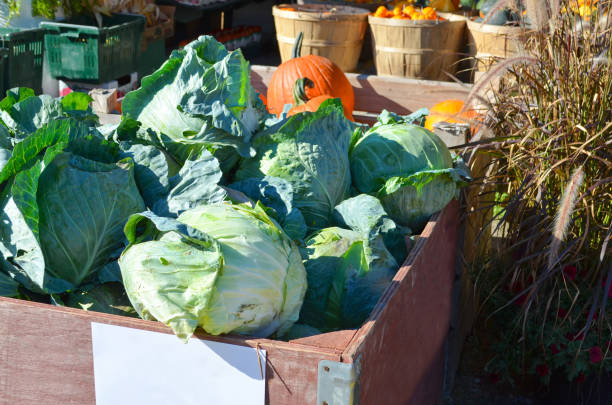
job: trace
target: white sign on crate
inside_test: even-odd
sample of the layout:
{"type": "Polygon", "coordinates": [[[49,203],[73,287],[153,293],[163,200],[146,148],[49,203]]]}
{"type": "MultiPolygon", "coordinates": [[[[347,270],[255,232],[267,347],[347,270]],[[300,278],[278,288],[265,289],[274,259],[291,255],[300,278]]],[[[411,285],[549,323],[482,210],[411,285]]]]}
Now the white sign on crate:
{"type": "Polygon", "coordinates": [[[265,401],[265,351],[247,347],[191,338],[186,345],[173,335],[91,322],[92,334],[96,405],[169,405],[200,405],[205,404],[226,405],[263,405],[265,401]]]}

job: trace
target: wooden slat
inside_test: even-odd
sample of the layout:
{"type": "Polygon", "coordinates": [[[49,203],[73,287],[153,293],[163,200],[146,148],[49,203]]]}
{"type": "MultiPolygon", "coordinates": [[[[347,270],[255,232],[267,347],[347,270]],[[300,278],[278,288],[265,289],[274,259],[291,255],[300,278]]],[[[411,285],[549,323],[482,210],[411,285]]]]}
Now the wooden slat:
{"type": "Polygon", "coordinates": [[[451,294],[454,278],[455,258],[459,224],[459,203],[453,200],[441,213],[433,217],[424,230],[412,252],[375,308],[370,318],[357,333],[342,356],[344,362],[359,360],[361,365],[360,392],[360,403],[435,405],[441,400],[444,350],[451,314],[451,294]]]}
{"type": "MultiPolygon", "coordinates": [[[[355,110],[378,114],[384,109],[400,114],[406,114],[423,107],[429,108],[441,101],[448,99],[454,99],[465,100],[472,86],[448,82],[430,81],[347,73],[346,75],[355,91],[355,110]]],[[[271,66],[253,65],[251,72],[252,84],[256,90],[265,94],[271,77],[276,68],[271,66]]]]}
{"type": "MultiPolygon", "coordinates": [[[[171,333],[170,329],[160,323],[60,307],[5,298],[0,297],[0,404],[69,404],[82,405],[95,404],[91,327],[91,321],[165,333],[171,333]]],[[[318,363],[322,360],[340,361],[340,351],[294,343],[281,342],[265,339],[252,339],[235,336],[215,337],[197,333],[197,338],[242,345],[257,346],[267,351],[267,365],[266,403],[276,405],[316,404],[318,363]]]]}

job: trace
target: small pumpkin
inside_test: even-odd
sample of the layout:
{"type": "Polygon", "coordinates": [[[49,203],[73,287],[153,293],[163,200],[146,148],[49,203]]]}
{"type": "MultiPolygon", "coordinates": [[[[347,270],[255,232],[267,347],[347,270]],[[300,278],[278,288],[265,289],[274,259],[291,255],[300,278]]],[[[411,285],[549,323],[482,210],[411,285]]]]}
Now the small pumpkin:
{"type": "Polygon", "coordinates": [[[281,113],[285,104],[293,104],[293,87],[297,79],[308,77],[315,85],[311,88],[307,88],[305,93],[308,99],[327,94],[333,97],[340,98],[345,109],[351,115],[354,107],[354,91],[343,71],[335,64],[327,58],[317,55],[300,56],[303,37],[303,33],[298,33],[293,50],[292,58],[279,65],[270,80],[267,93],[268,107],[269,112],[275,114],[281,113]]]}
{"type": "Polygon", "coordinates": [[[430,2],[429,6],[437,10],[435,11],[446,12],[454,12],[458,10],[459,6],[459,0],[430,0],[430,2]]]}
{"type": "MultiPolygon", "coordinates": [[[[309,99],[306,94],[306,88],[310,88],[314,87],[313,81],[308,78],[299,78],[295,83],[293,88],[294,106],[288,113],[287,116],[291,116],[301,112],[309,111],[310,112],[316,112],[319,107],[325,100],[335,98],[327,94],[313,97],[309,99]]],[[[344,110],[344,114],[346,118],[352,121],[354,120],[352,114],[348,112],[346,108],[343,105],[344,110]]]]}
{"type": "Polygon", "coordinates": [[[459,123],[468,123],[476,117],[477,115],[475,111],[470,109],[461,113],[464,106],[464,101],[451,99],[443,101],[435,105],[430,109],[430,113],[427,117],[424,125],[426,129],[433,131],[433,125],[438,122],[459,123]]]}

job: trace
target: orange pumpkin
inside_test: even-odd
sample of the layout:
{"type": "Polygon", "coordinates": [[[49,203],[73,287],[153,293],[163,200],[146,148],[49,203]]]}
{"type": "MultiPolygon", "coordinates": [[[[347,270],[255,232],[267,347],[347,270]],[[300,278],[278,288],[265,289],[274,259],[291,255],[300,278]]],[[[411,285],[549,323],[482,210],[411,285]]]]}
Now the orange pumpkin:
{"type": "Polygon", "coordinates": [[[267,100],[266,96],[262,93],[258,93],[259,99],[263,102],[267,109],[267,100]]]}
{"type": "Polygon", "coordinates": [[[430,0],[430,2],[429,6],[434,8],[438,11],[445,12],[454,12],[458,10],[459,2],[460,1],[450,0],[430,0]]]}
{"type": "Polygon", "coordinates": [[[460,100],[446,100],[437,104],[430,109],[430,113],[427,117],[425,123],[425,128],[433,131],[433,125],[438,122],[459,123],[468,123],[476,117],[476,111],[472,110],[465,111],[459,115],[463,108],[464,102],[460,100]]]}
{"type": "MultiPolygon", "coordinates": [[[[301,78],[296,81],[293,89],[294,105],[287,115],[288,117],[298,113],[307,111],[311,112],[315,112],[324,101],[335,97],[326,94],[314,97],[309,99],[306,94],[306,88],[310,88],[314,87],[313,81],[308,78],[301,78]]],[[[347,119],[353,121],[353,115],[343,106],[344,110],[344,114],[347,119]]]]}
{"type": "Polygon", "coordinates": [[[352,114],[354,107],[354,92],[352,87],[345,75],[339,67],[327,58],[316,55],[300,56],[303,34],[299,32],[293,50],[293,57],[280,65],[273,74],[270,80],[267,93],[268,107],[269,113],[280,114],[285,104],[293,104],[293,87],[297,79],[309,77],[315,85],[311,88],[306,88],[306,98],[311,99],[317,96],[324,95],[340,98],[347,114],[352,114]]]}

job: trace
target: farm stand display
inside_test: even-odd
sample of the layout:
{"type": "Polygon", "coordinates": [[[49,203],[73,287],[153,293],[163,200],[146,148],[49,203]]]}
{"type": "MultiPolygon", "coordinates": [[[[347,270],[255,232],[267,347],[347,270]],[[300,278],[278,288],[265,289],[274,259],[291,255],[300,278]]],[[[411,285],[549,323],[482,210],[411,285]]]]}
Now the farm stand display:
{"type": "Polygon", "coordinates": [[[127,94],[122,106],[124,116],[120,126],[93,128],[87,96],[73,92],[59,101],[20,89],[2,106],[13,119],[3,149],[2,185],[7,197],[2,215],[12,219],[2,246],[2,286],[5,295],[45,300],[59,305],[2,299],[0,317],[8,319],[0,337],[7,366],[2,368],[2,380],[10,382],[8,398],[28,402],[67,393],[79,403],[94,401],[90,322],[113,324],[168,333],[165,322],[180,339],[200,339],[266,349],[266,401],[271,404],[334,403],[339,391],[344,403],[358,397],[366,404],[383,395],[386,402],[438,402],[441,388],[444,344],[448,333],[460,207],[450,194],[439,213],[423,217],[422,202],[415,206],[416,216],[384,212],[381,203],[393,207],[395,192],[413,187],[447,187],[432,181],[444,178],[454,190],[470,178],[459,173],[448,149],[435,135],[412,122],[423,119],[422,111],[405,117],[384,111],[373,128],[360,127],[345,118],[339,99],[325,100],[317,110],[279,119],[266,112],[254,88],[265,90],[264,81],[250,82],[251,71],[239,52],[229,53],[211,37],[202,37],[173,54],[159,71],[145,79],[140,89],[127,94]],[[315,326],[322,332],[281,340],[298,316],[306,288],[304,276],[314,264],[333,276],[333,291],[345,291],[325,302],[325,321],[315,326]],[[398,155],[386,160],[376,184],[354,183],[363,195],[348,194],[351,172],[358,176],[360,164],[380,145],[402,138],[398,155]],[[32,381],[12,379],[31,371],[22,357],[43,356],[64,371],[79,370],[79,380],[66,382],[64,372],[31,390],[32,381]],[[317,261],[309,238],[329,231],[347,235],[348,251],[338,246],[332,260],[317,261]],[[16,113],[26,104],[54,114],[32,123],[16,113]],[[386,188],[390,201],[379,200],[374,191],[382,180],[405,181],[396,189],[386,188]],[[45,353],[45,345],[73,350],[61,361],[45,353]],[[42,340],[35,353],[23,351],[40,333],[59,336],[42,340]],[[407,153],[416,156],[412,166],[402,168],[392,163],[407,153]],[[376,279],[379,266],[392,269],[391,278],[376,279]],[[71,189],[80,184],[81,193],[55,194],[54,189],[71,189]],[[65,329],[80,347],[76,352],[67,343],[65,329]],[[96,291],[110,298],[86,304],[96,291]],[[366,215],[354,215],[364,208],[354,204],[372,204],[366,215]],[[407,258],[404,240],[410,234],[412,247],[407,258]],[[126,289],[122,296],[114,295],[111,284],[126,289]],[[307,159],[294,160],[294,144],[307,159]],[[40,188],[36,195],[21,192],[32,185],[40,188]],[[92,310],[87,312],[63,307],[63,303],[92,310]],[[14,316],[33,319],[24,323],[10,321],[14,316]],[[52,319],[47,328],[39,327],[41,319],[52,319]],[[35,237],[15,238],[18,230],[35,237]],[[192,136],[184,125],[201,130],[192,136]],[[70,205],[80,206],[78,219],[70,205]],[[321,128],[335,128],[322,137],[321,128]],[[93,312],[106,306],[107,315],[93,312]],[[385,256],[387,267],[375,261],[385,256]],[[154,288],[140,290],[143,281],[154,288]],[[353,319],[352,309],[364,313],[353,319]],[[185,273],[182,267],[197,264],[185,273]],[[28,261],[30,251],[38,260],[28,261]],[[56,243],[70,248],[54,249],[56,243]],[[144,319],[125,318],[136,314],[144,319]],[[151,137],[158,130],[162,138],[151,137]]]}

